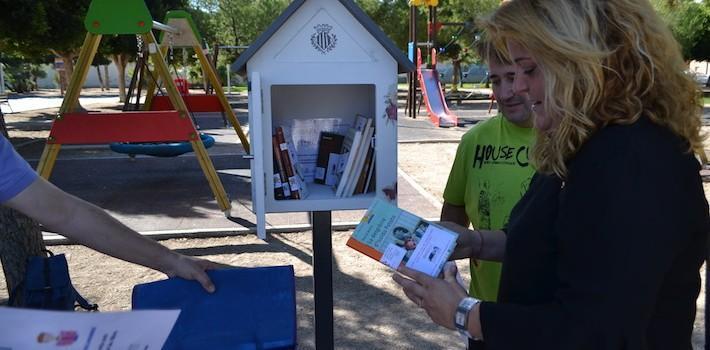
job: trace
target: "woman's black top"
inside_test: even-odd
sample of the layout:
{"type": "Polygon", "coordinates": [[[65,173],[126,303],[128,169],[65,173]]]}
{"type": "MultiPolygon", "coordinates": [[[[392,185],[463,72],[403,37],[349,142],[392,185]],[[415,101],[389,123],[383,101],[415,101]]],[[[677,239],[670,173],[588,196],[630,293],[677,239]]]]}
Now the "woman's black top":
{"type": "Polygon", "coordinates": [[[642,118],[633,124],[608,126],[595,133],[568,164],[568,176],[565,182],[554,176],[536,174],[528,191],[511,213],[507,234],[507,243],[497,303],[482,303],[480,313],[486,350],[511,349],[690,349],[696,302],[700,287],[699,269],[705,257],[710,220],[699,171],[699,163],[688,150],[687,144],[667,129],[642,118]]]}

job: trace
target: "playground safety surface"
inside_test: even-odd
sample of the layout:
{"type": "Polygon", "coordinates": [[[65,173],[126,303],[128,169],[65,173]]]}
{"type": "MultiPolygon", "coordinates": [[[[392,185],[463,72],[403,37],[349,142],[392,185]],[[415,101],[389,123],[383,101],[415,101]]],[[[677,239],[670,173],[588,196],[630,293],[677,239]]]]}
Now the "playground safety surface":
{"type": "MultiPolygon", "coordinates": [[[[268,223],[282,229],[304,231],[298,234],[273,232],[263,241],[252,234],[241,234],[250,228],[255,219],[250,210],[250,181],[248,165],[232,128],[222,128],[220,115],[200,115],[198,119],[204,131],[214,136],[218,142],[210,153],[234,206],[231,221],[219,211],[195,158],[189,155],[168,159],[140,157],[134,161],[109,151],[106,147],[66,147],[62,149],[51,180],[61,188],[103,207],[134,229],[164,237],[191,237],[163,240],[163,244],[181,253],[236,266],[294,265],[296,277],[299,349],[314,349],[313,300],[311,253],[311,233],[307,230],[308,217],[305,213],[269,214],[268,223]],[[235,236],[202,238],[230,234],[235,236]]],[[[433,324],[425,314],[407,299],[391,279],[392,270],[346,247],[345,242],[351,232],[348,225],[359,218],[361,211],[333,212],[333,223],[345,230],[333,232],[333,252],[334,332],[336,349],[465,349],[456,333],[433,324]]],[[[462,127],[444,129],[434,128],[423,114],[414,120],[403,117],[404,106],[400,103],[399,132],[399,205],[424,217],[438,218],[441,195],[458,141],[473,122],[487,118],[488,101],[451,105],[453,111],[470,123],[462,127]]],[[[74,284],[79,291],[106,311],[130,309],[130,296],[133,285],[165,278],[160,273],[115,259],[77,245],[51,246],[53,252],[67,254],[74,284]]],[[[24,157],[34,163],[41,153],[56,107],[6,115],[12,141],[24,157]]],[[[704,302],[701,294],[693,339],[697,350],[703,343],[704,302]]],[[[241,122],[247,124],[245,97],[231,96],[241,122]]],[[[116,108],[117,102],[83,103],[88,110],[116,108]]],[[[469,281],[468,262],[459,260],[458,265],[465,281],[469,281]]],[[[4,280],[0,279],[0,302],[7,297],[4,280]]],[[[706,194],[710,192],[710,184],[705,183],[706,194]]]]}

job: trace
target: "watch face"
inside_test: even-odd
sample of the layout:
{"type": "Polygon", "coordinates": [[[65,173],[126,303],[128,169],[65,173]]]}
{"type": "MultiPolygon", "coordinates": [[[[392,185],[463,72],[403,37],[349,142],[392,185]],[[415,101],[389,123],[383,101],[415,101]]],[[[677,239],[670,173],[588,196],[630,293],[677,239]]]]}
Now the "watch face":
{"type": "Polygon", "coordinates": [[[464,327],[465,314],[462,313],[457,311],[456,315],[455,316],[455,323],[458,328],[460,328],[464,327]]]}

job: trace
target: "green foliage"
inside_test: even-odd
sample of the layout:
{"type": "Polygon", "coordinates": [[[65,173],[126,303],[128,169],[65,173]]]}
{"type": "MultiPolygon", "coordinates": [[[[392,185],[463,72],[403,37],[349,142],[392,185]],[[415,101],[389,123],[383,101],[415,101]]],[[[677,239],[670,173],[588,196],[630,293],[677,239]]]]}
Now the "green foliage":
{"type": "Polygon", "coordinates": [[[289,0],[193,0],[193,5],[206,14],[200,19],[208,32],[214,33],[214,39],[222,45],[235,45],[239,46],[251,44],[275,19],[289,4],[289,0]]]}
{"type": "Polygon", "coordinates": [[[653,2],[657,10],[669,25],[672,31],[674,36],[679,43],[681,47],[683,55],[686,60],[697,60],[699,61],[710,60],[710,2],[706,1],[700,3],[692,0],[657,0],[653,2]]]}
{"type": "Polygon", "coordinates": [[[111,62],[107,57],[99,53],[94,58],[91,65],[94,66],[96,66],[109,65],[111,62]]]}
{"type": "Polygon", "coordinates": [[[219,39],[218,41],[217,34],[218,30],[211,23],[211,14],[207,12],[200,9],[192,8],[188,8],[185,10],[189,12],[204,42],[203,44],[207,43],[211,47],[215,44],[219,44],[219,39]]]}
{"type": "MultiPolygon", "coordinates": [[[[0,13],[0,51],[20,53],[26,58],[31,59],[44,58],[49,52],[76,52],[80,48],[86,33],[83,22],[91,0],[48,0],[44,1],[24,0],[13,0],[11,4],[7,4],[0,13]]],[[[135,37],[129,36],[108,37],[104,38],[100,52],[104,54],[125,53],[135,53],[136,49],[135,37]]],[[[146,0],[147,5],[154,19],[163,19],[167,10],[185,8],[189,5],[187,0],[146,0]]]]}
{"type": "MultiPolygon", "coordinates": [[[[132,59],[134,59],[137,52],[137,42],[135,36],[131,35],[115,35],[113,36],[104,36],[101,44],[99,48],[99,53],[106,55],[111,55],[122,54],[127,55],[132,59]]],[[[187,8],[188,4],[187,0],[146,0],[146,4],[154,20],[162,21],[168,10],[177,9],[182,9],[187,8]]]]}
{"type": "Polygon", "coordinates": [[[17,0],[1,8],[0,17],[0,50],[5,49],[20,53],[27,57],[34,58],[45,56],[51,50],[58,52],[65,52],[73,50],[81,45],[85,32],[83,25],[83,19],[89,4],[89,0],[51,0],[45,1],[17,0]]]}
{"type": "MultiPolygon", "coordinates": [[[[408,30],[409,22],[409,9],[408,0],[356,0],[356,2],[368,15],[374,22],[378,24],[381,28],[394,43],[404,51],[406,50],[409,34],[408,30]]],[[[423,12],[418,17],[419,35],[420,41],[426,41],[426,16],[423,12]]]]}
{"type": "Polygon", "coordinates": [[[5,72],[5,83],[7,88],[17,93],[21,93],[28,92],[37,88],[36,83],[37,79],[46,77],[46,74],[40,65],[35,63],[30,63],[21,56],[11,56],[3,54],[4,55],[0,55],[0,59],[5,65],[4,74],[5,72]]]}
{"type": "Polygon", "coordinates": [[[439,15],[447,21],[454,22],[469,22],[474,23],[477,18],[483,15],[485,15],[497,8],[500,2],[499,0],[444,0],[438,8],[439,15]]]}

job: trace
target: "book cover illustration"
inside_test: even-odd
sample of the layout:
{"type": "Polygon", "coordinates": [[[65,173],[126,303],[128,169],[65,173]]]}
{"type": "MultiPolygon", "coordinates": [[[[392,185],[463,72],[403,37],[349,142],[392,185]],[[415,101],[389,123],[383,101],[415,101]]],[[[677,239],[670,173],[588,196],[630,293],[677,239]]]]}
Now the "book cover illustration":
{"type": "Polygon", "coordinates": [[[292,144],[292,152],[296,156],[295,163],[299,166],[298,170],[306,183],[314,183],[318,157],[318,149],[320,138],[322,132],[344,135],[350,126],[346,119],[333,117],[329,118],[299,119],[295,118],[291,119],[282,126],[286,141],[292,144]]]}
{"type": "Polygon", "coordinates": [[[432,276],[438,276],[456,245],[458,234],[430,223],[413,214],[398,208],[381,199],[376,199],[372,204],[348,241],[347,245],[394,269],[398,268],[401,264],[432,276]]]}
{"type": "Polygon", "coordinates": [[[333,174],[328,173],[332,172],[333,166],[329,166],[330,158],[332,154],[339,154],[344,140],[344,136],[338,134],[327,132],[321,132],[320,136],[320,140],[318,144],[318,148],[314,179],[314,183],[325,184],[329,174],[332,178],[333,174]]]}

